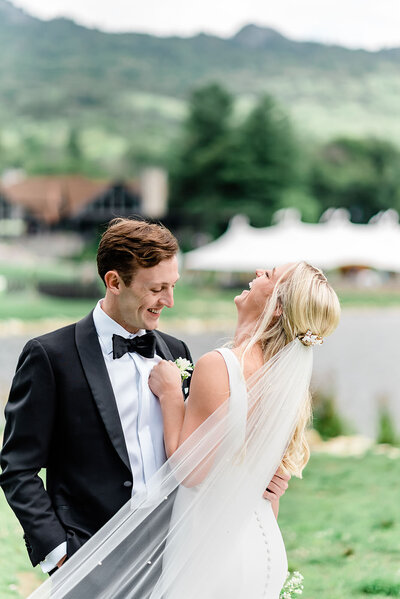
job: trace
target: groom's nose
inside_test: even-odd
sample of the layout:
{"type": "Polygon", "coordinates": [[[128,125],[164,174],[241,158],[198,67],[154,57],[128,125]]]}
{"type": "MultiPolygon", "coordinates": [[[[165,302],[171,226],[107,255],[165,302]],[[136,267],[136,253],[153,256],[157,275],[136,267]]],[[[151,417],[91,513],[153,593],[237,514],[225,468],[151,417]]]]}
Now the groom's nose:
{"type": "Polygon", "coordinates": [[[169,288],[171,289],[165,289],[163,294],[160,300],[163,305],[171,309],[174,305],[173,290],[173,288],[169,288]]]}

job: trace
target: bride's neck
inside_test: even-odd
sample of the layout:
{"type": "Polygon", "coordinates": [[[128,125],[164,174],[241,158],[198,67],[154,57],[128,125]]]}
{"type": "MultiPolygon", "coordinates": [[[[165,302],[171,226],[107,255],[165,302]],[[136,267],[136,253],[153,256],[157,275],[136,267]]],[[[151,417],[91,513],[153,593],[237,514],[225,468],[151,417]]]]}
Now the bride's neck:
{"type": "Polygon", "coordinates": [[[253,346],[246,352],[247,342],[245,342],[238,346],[236,343],[232,349],[241,364],[243,372],[244,377],[246,380],[256,372],[264,363],[263,354],[261,347],[259,343],[257,343],[253,346]]]}
{"type": "MultiPolygon", "coordinates": [[[[254,334],[255,324],[254,319],[249,319],[239,318],[238,321],[234,337],[233,346],[233,351],[241,361],[243,355],[250,340],[254,334]]],[[[263,353],[260,343],[257,343],[251,347],[249,351],[245,353],[243,367],[246,380],[257,369],[263,365],[263,353]]]]}
{"type": "Polygon", "coordinates": [[[254,332],[254,320],[239,319],[237,325],[234,336],[234,346],[237,347],[241,346],[247,342],[248,342],[254,332]]]}

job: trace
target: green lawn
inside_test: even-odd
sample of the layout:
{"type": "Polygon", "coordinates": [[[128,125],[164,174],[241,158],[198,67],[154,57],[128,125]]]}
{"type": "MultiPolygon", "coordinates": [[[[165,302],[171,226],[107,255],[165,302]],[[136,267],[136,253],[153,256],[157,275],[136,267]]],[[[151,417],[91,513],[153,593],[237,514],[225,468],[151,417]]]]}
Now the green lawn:
{"type": "Polygon", "coordinates": [[[341,290],[337,290],[341,303],[343,307],[400,307],[400,289],[396,289],[388,290],[384,289],[368,290],[341,290]]]}
{"type": "MultiPolygon", "coordinates": [[[[53,264],[17,265],[0,261],[0,278],[5,278],[9,286],[10,292],[0,292],[0,320],[16,318],[27,321],[48,318],[69,319],[73,320],[78,319],[90,311],[96,302],[92,299],[60,299],[36,292],[39,282],[70,283],[72,288],[76,287],[76,282],[84,281],[88,274],[85,262],[76,262],[63,260],[53,264]]],[[[235,319],[237,313],[232,299],[247,286],[247,278],[243,277],[243,287],[235,289],[220,288],[215,281],[215,276],[211,273],[207,275],[203,273],[194,278],[192,274],[185,275],[177,285],[175,291],[175,307],[171,310],[164,310],[162,320],[171,320],[185,321],[193,319],[212,324],[223,325],[227,322],[232,323],[235,319]]],[[[343,307],[400,307],[400,287],[381,289],[337,289],[343,307]]],[[[103,287],[99,279],[99,297],[103,292],[103,287]]]]}
{"type": "Polygon", "coordinates": [[[41,295],[32,290],[28,290],[22,293],[12,293],[0,296],[0,320],[17,319],[25,321],[32,321],[50,318],[61,319],[79,319],[89,312],[95,306],[95,300],[70,300],[54,298],[41,295]]]}
{"type": "MultiPolygon", "coordinates": [[[[288,553],[290,570],[299,570],[305,577],[304,599],[360,599],[392,597],[400,597],[400,486],[400,459],[390,459],[386,456],[370,453],[361,458],[340,458],[323,455],[314,455],[304,474],[304,480],[292,480],[289,489],[281,503],[279,520],[288,553]]],[[[0,599],[14,599],[27,596],[18,592],[19,581],[32,582],[32,575],[37,577],[37,581],[44,579],[37,567],[33,572],[25,550],[20,527],[1,495],[0,500],[0,599]]]]}
{"type": "MultiPolygon", "coordinates": [[[[177,286],[175,292],[175,306],[172,310],[164,309],[162,320],[184,320],[195,319],[206,322],[221,324],[234,321],[236,314],[233,298],[241,290],[223,289],[218,289],[206,286],[202,287],[195,287],[181,281],[177,286]]],[[[96,300],[88,299],[59,299],[37,293],[31,285],[23,291],[8,293],[0,293],[0,320],[15,318],[27,321],[48,318],[71,319],[77,319],[83,316],[93,308],[96,300]]],[[[343,307],[400,307],[400,291],[350,291],[338,292],[343,307]]]]}
{"type": "Polygon", "coordinates": [[[290,569],[301,571],[305,578],[304,599],[331,599],[400,597],[400,489],[398,482],[400,475],[400,460],[371,454],[361,458],[338,458],[322,455],[314,455],[304,473],[304,480],[291,480],[289,492],[282,501],[279,520],[287,549],[290,569]]]}
{"type": "MultiPolygon", "coordinates": [[[[15,318],[27,321],[46,318],[69,318],[74,319],[82,317],[90,311],[96,303],[96,299],[61,299],[39,294],[31,288],[21,292],[8,293],[0,295],[0,320],[15,318]]],[[[163,320],[196,318],[214,321],[232,321],[235,317],[236,311],[233,300],[236,293],[232,290],[196,289],[184,284],[179,284],[176,289],[175,296],[175,305],[173,309],[165,309],[162,316],[163,320]]]]}
{"type": "Polygon", "coordinates": [[[33,569],[29,560],[22,537],[23,533],[19,524],[5,500],[3,493],[1,491],[0,498],[0,595],[1,599],[14,599],[28,596],[23,590],[24,589],[28,592],[34,590],[33,585],[38,584],[47,577],[41,573],[40,566],[33,569]],[[18,592],[21,588],[22,593],[18,592]]]}

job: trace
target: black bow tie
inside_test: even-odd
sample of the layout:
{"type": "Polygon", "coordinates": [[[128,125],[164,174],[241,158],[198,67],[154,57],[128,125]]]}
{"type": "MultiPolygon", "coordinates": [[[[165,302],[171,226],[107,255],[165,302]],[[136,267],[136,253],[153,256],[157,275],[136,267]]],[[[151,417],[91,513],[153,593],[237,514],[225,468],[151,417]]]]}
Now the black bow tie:
{"type": "Polygon", "coordinates": [[[150,331],[144,335],[135,337],[130,340],[119,335],[114,334],[112,339],[113,343],[113,359],[121,358],[126,353],[131,352],[135,352],[147,358],[153,358],[155,353],[156,339],[154,332],[150,331]]]}

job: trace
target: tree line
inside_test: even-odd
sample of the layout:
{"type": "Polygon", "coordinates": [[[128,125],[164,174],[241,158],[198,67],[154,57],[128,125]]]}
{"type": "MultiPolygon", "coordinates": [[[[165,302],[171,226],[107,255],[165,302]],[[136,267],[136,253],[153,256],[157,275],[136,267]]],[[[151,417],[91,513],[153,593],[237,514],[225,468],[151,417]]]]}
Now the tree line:
{"type": "Polygon", "coordinates": [[[391,208],[400,209],[400,150],[390,142],[377,138],[355,139],[339,137],[322,144],[314,144],[301,138],[282,109],[271,96],[262,96],[246,116],[240,119],[235,113],[233,96],[219,84],[210,84],[197,89],[191,94],[188,116],[184,124],[180,143],[170,167],[171,181],[170,220],[176,228],[186,231],[188,240],[194,231],[203,231],[215,236],[222,232],[233,215],[239,213],[246,214],[254,226],[268,226],[275,210],[287,207],[298,207],[305,221],[316,222],[328,207],[343,207],[349,210],[353,222],[365,223],[377,212],[391,208]]]}
{"type": "Polygon", "coordinates": [[[25,138],[24,156],[15,156],[0,145],[0,168],[22,167],[30,174],[80,173],[88,176],[101,177],[133,178],[143,166],[157,164],[166,168],[170,175],[170,194],[168,224],[178,232],[185,249],[194,244],[194,233],[205,233],[212,237],[222,234],[233,214],[246,214],[253,226],[268,226],[275,211],[288,207],[298,207],[304,221],[316,222],[328,207],[343,207],[349,210],[353,222],[365,223],[377,212],[391,208],[400,211],[400,149],[386,139],[338,137],[323,143],[314,142],[299,133],[281,106],[270,95],[261,96],[249,111],[240,113],[234,96],[219,83],[205,85],[194,90],[189,99],[187,116],[182,125],[179,137],[168,144],[162,139],[163,133],[158,131],[158,141],[168,149],[149,153],[139,138],[135,140],[135,148],[129,148],[115,171],[109,173],[104,165],[89,156],[79,127],[73,126],[66,130],[65,143],[57,149],[47,147],[40,138],[32,133],[25,138]]]}

